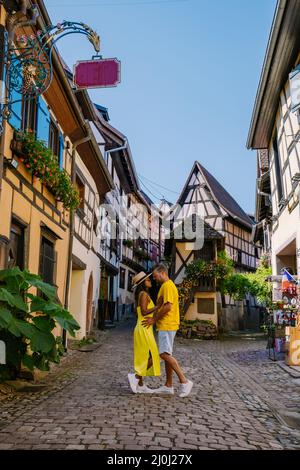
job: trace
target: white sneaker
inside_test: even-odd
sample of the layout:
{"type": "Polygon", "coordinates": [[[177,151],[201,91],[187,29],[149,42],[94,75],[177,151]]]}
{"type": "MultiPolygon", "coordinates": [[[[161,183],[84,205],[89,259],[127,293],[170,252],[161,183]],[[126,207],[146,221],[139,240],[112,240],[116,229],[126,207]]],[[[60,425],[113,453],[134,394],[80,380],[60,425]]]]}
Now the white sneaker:
{"type": "Polygon", "coordinates": [[[162,386],[160,387],[152,390],[152,393],[161,393],[170,394],[174,394],[174,388],[172,387],[162,386]]]}
{"type": "Polygon", "coordinates": [[[144,384],[143,386],[138,385],[137,388],[137,392],[135,393],[153,393],[153,389],[152,389],[148,387],[144,384]]]}
{"type": "Polygon", "coordinates": [[[185,383],[181,384],[181,389],[179,395],[179,397],[185,397],[189,395],[191,391],[193,386],[193,382],[189,380],[185,383]]]}
{"type": "Polygon", "coordinates": [[[139,379],[136,378],[134,373],[129,373],[128,376],[129,383],[132,391],[133,393],[137,393],[137,388],[139,380],[139,379]]]}

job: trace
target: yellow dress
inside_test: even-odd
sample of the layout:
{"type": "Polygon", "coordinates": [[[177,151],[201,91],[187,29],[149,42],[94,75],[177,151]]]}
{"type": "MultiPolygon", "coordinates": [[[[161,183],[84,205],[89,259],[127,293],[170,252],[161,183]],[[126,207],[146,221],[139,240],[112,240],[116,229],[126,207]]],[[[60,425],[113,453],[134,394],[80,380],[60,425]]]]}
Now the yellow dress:
{"type": "MultiPolygon", "coordinates": [[[[134,330],[134,365],[135,373],[140,376],[160,376],[160,359],[158,350],[153,331],[153,325],[147,328],[142,325],[142,321],[147,318],[152,318],[153,314],[143,316],[141,312],[141,308],[137,306],[137,311],[138,317],[136,326],[134,330]],[[153,361],[151,368],[147,369],[148,361],[150,353],[153,361]]],[[[150,298],[147,307],[148,310],[154,308],[154,303],[150,298]]]]}

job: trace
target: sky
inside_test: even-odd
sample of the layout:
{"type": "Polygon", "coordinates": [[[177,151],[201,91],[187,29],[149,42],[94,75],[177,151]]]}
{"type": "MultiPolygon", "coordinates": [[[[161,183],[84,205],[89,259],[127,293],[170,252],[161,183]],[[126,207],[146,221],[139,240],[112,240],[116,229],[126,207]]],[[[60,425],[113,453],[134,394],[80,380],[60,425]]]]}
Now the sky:
{"type": "MultiPolygon", "coordinates": [[[[187,178],[193,164],[196,159],[219,180],[247,213],[255,213],[256,153],[246,149],[246,141],[255,97],[276,4],[276,0],[44,0],[53,24],[63,20],[82,21],[88,24],[100,34],[102,58],[117,57],[121,62],[121,84],[115,88],[90,90],[92,100],[108,108],[111,124],[127,136],[143,190],[157,203],[162,196],[174,203],[187,178]]],[[[94,53],[91,45],[82,35],[73,35],[59,42],[59,49],[68,65],[72,68],[76,61],[90,59],[94,53]]]]}

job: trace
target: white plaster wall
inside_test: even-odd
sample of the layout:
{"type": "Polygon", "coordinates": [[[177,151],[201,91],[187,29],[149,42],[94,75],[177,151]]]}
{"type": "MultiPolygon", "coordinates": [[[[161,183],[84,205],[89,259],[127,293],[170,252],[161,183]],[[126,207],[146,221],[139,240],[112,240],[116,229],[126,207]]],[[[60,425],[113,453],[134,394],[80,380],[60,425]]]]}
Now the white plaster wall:
{"type": "MultiPolygon", "coordinates": [[[[273,134],[277,131],[278,139],[278,147],[282,174],[283,192],[283,196],[286,200],[291,195],[294,188],[294,194],[282,212],[279,211],[278,204],[277,184],[274,160],[274,154],[271,141],[269,149],[272,202],[273,215],[279,215],[278,220],[273,222],[272,231],[272,266],[273,274],[280,274],[279,264],[276,255],[294,238],[296,238],[296,249],[300,249],[300,219],[299,196],[300,186],[292,187],[292,177],[300,171],[299,163],[300,155],[300,141],[294,137],[300,130],[300,126],[296,114],[290,111],[290,107],[291,101],[290,97],[289,82],[287,81],[285,88],[282,92],[280,98],[280,103],[277,114],[273,134]]],[[[300,259],[298,256],[297,260],[298,270],[298,275],[300,272],[300,259]]]]}
{"type": "Polygon", "coordinates": [[[186,321],[187,320],[197,320],[195,319],[203,320],[207,320],[211,321],[217,326],[218,326],[217,303],[217,297],[216,293],[211,293],[199,292],[201,293],[196,293],[194,297],[195,302],[190,305],[185,316],[186,321]],[[208,299],[206,298],[214,299],[214,314],[206,314],[198,313],[197,305],[197,301],[198,297],[200,299],[208,299]]]}
{"type": "MultiPolygon", "coordinates": [[[[87,293],[90,275],[93,274],[93,311],[95,312],[97,308],[99,294],[100,274],[100,260],[98,256],[100,240],[96,236],[93,230],[93,224],[92,213],[86,211],[88,220],[91,225],[91,230],[87,230],[84,239],[89,244],[89,249],[74,236],[73,239],[73,254],[83,262],[86,266],[86,270],[72,270],[72,276],[70,294],[70,311],[80,325],[80,329],[75,336],[80,339],[86,336],[86,315],[87,293]]],[[[78,154],[76,157],[76,164],[88,182],[92,189],[89,193],[89,204],[96,209],[99,202],[96,185],[92,177],[83,163],[78,154]]],[[[76,215],[75,217],[75,228],[76,226],[76,215]]]]}
{"type": "Polygon", "coordinates": [[[85,263],[87,267],[86,270],[72,270],[72,279],[70,293],[70,311],[74,316],[82,329],[77,334],[78,339],[86,336],[86,313],[87,291],[91,272],[93,276],[93,303],[94,311],[96,311],[99,297],[100,273],[100,261],[97,255],[93,251],[89,250],[74,237],[73,244],[73,253],[81,260],[85,263]]]}

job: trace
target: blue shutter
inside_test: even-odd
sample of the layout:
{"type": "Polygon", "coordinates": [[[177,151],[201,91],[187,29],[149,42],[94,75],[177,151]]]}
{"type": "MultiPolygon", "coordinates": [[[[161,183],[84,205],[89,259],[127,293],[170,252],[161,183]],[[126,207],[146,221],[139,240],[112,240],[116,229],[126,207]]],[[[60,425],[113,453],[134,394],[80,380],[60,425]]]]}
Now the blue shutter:
{"type": "MultiPolygon", "coordinates": [[[[10,108],[11,114],[8,120],[9,124],[15,128],[15,129],[20,130],[22,127],[22,112],[23,98],[22,93],[16,91],[12,89],[11,92],[10,96],[11,104],[10,108]]],[[[13,55],[12,59],[15,57],[13,55]]],[[[21,73],[22,75],[22,70],[21,73]]]]}
{"type": "Polygon", "coordinates": [[[60,131],[59,133],[59,150],[58,161],[60,168],[63,168],[63,164],[64,150],[64,138],[62,133],[60,131]]]}
{"type": "Polygon", "coordinates": [[[9,118],[9,124],[15,128],[15,129],[20,130],[22,127],[22,94],[14,90],[12,90],[11,95],[11,102],[12,102],[10,110],[11,110],[11,114],[9,118]]]}
{"type": "Polygon", "coordinates": [[[50,113],[46,103],[41,96],[38,98],[37,119],[37,138],[40,140],[45,141],[48,147],[49,139],[49,135],[50,121],[51,121],[50,117],[50,113]]]}

